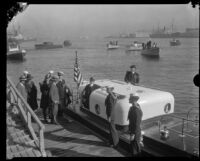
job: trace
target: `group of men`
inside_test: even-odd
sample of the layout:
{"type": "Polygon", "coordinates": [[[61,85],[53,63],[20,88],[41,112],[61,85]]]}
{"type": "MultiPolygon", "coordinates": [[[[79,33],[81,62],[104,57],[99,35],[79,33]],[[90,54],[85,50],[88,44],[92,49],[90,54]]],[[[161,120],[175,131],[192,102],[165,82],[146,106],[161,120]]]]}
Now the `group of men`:
{"type": "MultiPolygon", "coordinates": [[[[48,123],[47,116],[48,115],[51,122],[52,123],[58,124],[57,118],[57,114],[58,116],[63,114],[63,112],[64,108],[70,104],[72,99],[72,94],[69,88],[66,84],[64,79],[63,78],[64,73],[61,71],[57,72],[57,75],[54,74],[54,71],[49,71],[45,76],[43,82],[39,82],[41,94],[40,107],[42,110],[45,124],[46,123],[48,123]]],[[[18,83],[16,87],[27,102],[34,111],[38,109],[37,98],[37,89],[33,80],[32,81],[33,77],[28,71],[24,71],[23,75],[19,78],[20,82],[18,83]]]]}
{"type": "MultiPolygon", "coordinates": [[[[129,103],[133,104],[132,105],[129,111],[128,116],[129,123],[130,141],[132,156],[140,156],[141,154],[141,148],[142,144],[141,135],[141,130],[140,126],[143,114],[141,109],[138,103],[137,102],[139,98],[136,94],[131,94],[129,99],[129,103]]],[[[114,113],[115,105],[118,99],[116,95],[113,91],[114,91],[114,87],[106,87],[106,90],[108,94],[105,100],[106,113],[108,122],[109,122],[109,128],[110,132],[109,145],[112,147],[117,148],[119,141],[118,131],[116,130],[115,123],[115,118],[116,120],[114,113]]],[[[95,79],[91,76],[89,84],[87,85],[86,86],[82,93],[82,102],[85,108],[90,109],[89,104],[89,99],[92,92],[96,89],[100,88],[101,87],[95,84],[95,79]]],[[[124,81],[133,85],[138,85],[139,81],[139,75],[136,71],[136,67],[137,66],[134,65],[130,66],[131,71],[127,71],[125,76],[124,81]]]]}
{"type": "Polygon", "coordinates": [[[146,43],[142,43],[143,49],[149,49],[153,47],[156,48],[157,47],[157,43],[154,42],[152,46],[151,43],[152,43],[151,40],[150,40],[145,44],[146,43]]]}
{"type": "MultiPolygon", "coordinates": [[[[45,77],[42,83],[39,83],[41,93],[42,93],[41,97],[40,106],[43,110],[44,121],[47,122],[47,110],[50,115],[51,123],[55,123],[58,124],[57,119],[58,108],[61,110],[60,114],[62,114],[63,109],[70,104],[72,99],[72,95],[70,90],[66,84],[63,78],[64,73],[60,71],[55,76],[53,71],[50,71],[45,77]]],[[[141,156],[141,148],[142,144],[141,139],[141,130],[140,126],[143,114],[141,109],[138,103],[139,97],[135,94],[130,94],[129,103],[132,104],[129,111],[128,115],[129,125],[130,139],[131,151],[133,156],[141,156]]],[[[110,138],[109,142],[110,146],[116,148],[119,142],[119,136],[115,126],[115,117],[114,113],[115,105],[118,99],[116,95],[113,91],[114,91],[114,87],[105,87],[108,94],[105,100],[106,113],[109,124],[110,134],[110,138]]],[[[17,84],[17,88],[20,92],[24,98],[29,104],[33,110],[38,108],[37,101],[37,89],[32,79],[31,73],[25,72],[20,78],[20,82],[17,84]]],[[[95,84],[95,79],[91,76],[90,82],[83,91],[82,96],[82,102],[85,108],[89,108],[89,98],[91,94],[95,89],[100,88],[99,86],[95,84]]],[[[124,80],[126,83],[130,83],[134,85],[138,85],[139,81],[139,75],[136,71],[136,65],[130,66],[130,71],[127,71],[124,80]]]]}

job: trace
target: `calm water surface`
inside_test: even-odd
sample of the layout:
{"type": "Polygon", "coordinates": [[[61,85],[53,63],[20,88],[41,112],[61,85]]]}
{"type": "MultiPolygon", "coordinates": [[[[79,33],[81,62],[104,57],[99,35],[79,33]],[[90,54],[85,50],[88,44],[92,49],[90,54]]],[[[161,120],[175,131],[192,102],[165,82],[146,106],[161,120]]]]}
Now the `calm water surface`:
{"type": "MultiPolygon", "coordinates": [[[[83,78],[87,80],[92,76],[96,79],[115,79],[123,81],[126,70],[129,70],[130,64],[135,64],[140,75],[140,84],[150,88],[155,88],[172,93],[175,98],[175,112],[184,112],[193,107],[199,107],[199,89],[193,83],[193,77],[199,72],[199,39],[180,39],[182,44],[180,46],[170,47],[169,43],[170,39],[151,39],[156,42],[160,48],[160,59],[148,59],[140,55],[140,52],[125,52],[125,46],[136,40],[145,42],[149,39],[139,38],[135,39],[117,39],[120,46],[119,50],[107,51],[106,49],[106,45],[111,39],[81,40],[72,40],[72,48],[65,48],[49,50],[34,50],[34,42],[27,42],[20,45],[27,50],[26,60],[22,62],[8,61],[7,59],[7,73],[15,84],[19,81],[17,80],[24,70],[29,70],[34,77],[35,84],[39,87],[38,83],[43,80],[45,74],[50,70],[58,71],[62,70],[65,74],[64,78],[68,83],[70,87],[74,86],[73,77],[73,69],[76,49],[78,52],[79,62],[83,78]]],[[[55,43],[62,43],[60,42],[54,42],[55,43]]]]}

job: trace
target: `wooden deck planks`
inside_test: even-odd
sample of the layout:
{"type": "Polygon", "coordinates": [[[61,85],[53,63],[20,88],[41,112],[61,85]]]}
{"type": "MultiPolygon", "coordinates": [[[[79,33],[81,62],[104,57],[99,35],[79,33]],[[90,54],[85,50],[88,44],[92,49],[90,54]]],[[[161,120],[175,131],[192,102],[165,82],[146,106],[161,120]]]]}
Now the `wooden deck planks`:
{"type": "Polygon", "coordinates": [[[60,125],[50,124],[45,124],[45,130],[44,134],[45,142],[45,150],[47,150],[51,152],[52,156],[59,157],[106,157],[104,156],[111,157],[109,156],[117,157],[121,157],[124,155],[115,149],[108,147],[105,142],[104,142],[96,136],[88,129],[82,125],[75,121],[73,121],[70,123],[65,120],[66,119],[60,118],[58,121],[60,125]]]}

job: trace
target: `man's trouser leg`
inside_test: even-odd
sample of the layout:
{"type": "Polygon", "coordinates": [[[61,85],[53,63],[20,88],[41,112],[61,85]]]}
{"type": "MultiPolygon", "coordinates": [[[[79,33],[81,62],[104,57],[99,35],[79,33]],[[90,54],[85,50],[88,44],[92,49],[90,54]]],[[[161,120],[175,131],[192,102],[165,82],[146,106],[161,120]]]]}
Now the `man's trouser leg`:
{"type": "Polygon", "coordinates": [[[118,146],[117,145],[119,141],[118,131],[117,131],[115,127],[114,120],[111,120],[110,125],[110,129],[112,140],[114,146],[118,146]]]}
{"type": "Polygon", "coordinates": [[[57,116],[58,108],[58,104],[56,103],[54,103],[53,108],[53,118],[56,124],[57,122],[58,124],[57,120],[57,116]]]}

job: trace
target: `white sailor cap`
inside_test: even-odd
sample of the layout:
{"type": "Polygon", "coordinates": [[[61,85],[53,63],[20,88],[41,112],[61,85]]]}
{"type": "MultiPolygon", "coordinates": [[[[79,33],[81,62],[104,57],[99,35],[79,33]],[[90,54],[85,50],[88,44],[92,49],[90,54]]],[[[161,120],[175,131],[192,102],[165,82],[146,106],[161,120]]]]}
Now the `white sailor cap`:
{"type": "Polygon", "coordinates": [[[53,74],[54,72],[55,71],[51,70],[47,73],[53,74]]]}
{"type": "Polygon", "coordinates": [[[24,71],[24,72],[22,73],[26,75],[30,73],[28,71],[24,71]]]}

